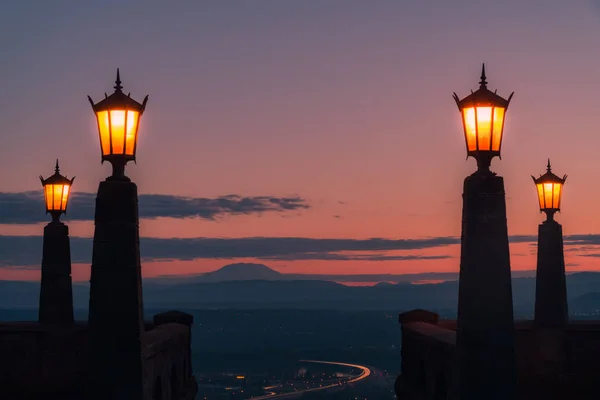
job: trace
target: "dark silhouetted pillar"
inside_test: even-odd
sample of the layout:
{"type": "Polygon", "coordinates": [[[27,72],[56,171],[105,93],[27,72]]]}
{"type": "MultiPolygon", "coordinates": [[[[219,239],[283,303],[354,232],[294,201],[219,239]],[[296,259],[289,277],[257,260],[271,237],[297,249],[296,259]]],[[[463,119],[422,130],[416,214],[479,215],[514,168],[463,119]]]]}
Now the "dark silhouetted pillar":
{"type": "MultiPolygon", "coordinates": [[[[190,329],[189,333],[187,347],[188,345],[186,352],[191,355],[192,341],[191,328],[193,324],[194,320],[193,315],[189,314],[180,311],[170,310],[172,311],[163,312],[155,315],[153,319],[155,326],[170,323],[176,323],[180,324],[185,325],[190,329]]],[[[183,377],[187,380],[193,377],[193,373],[191,357],[188,356],[186,366],[186,375],[183,377]]]]}
{"type": "Polygon", "coordinates": [[[535,327],[540,328],[563,328],[568,322],[568,311],[562,231],[562,226],[550,217],[548,220],[539,225],[538,238],[537,270],[536,285],[535,316],[535,327]]]}
{"type": "Polygon", "coordinates": [[[39,301],[39,322],[46,324],[54,324],[59,325],[72,324],[74,320],[71,269],[70,246],[68,227],[56,219],[44,227],[40,296],[39,301]]]}
{"type": "Polygon", "coordinates": [[[464,179],[463,208],[457,334],[458,386],[461,400],[507,400],[516,398],[517,382],[511,276],[504,186],[502,178],[484,168],[464,179]]]}
{"type": "Polygon", "coordinates": [[[536,374],[552,379],[564,372],[566,357],[566,341],[564,329],[568,322],[568,312],[566,290],[566,282],[562,232],[562,226],[554,220],[555,213],[560,211],[564,186],[568,175],[561,178],[553,173],[549,158],[546,173],[536,178],[532,176],[537,191],[540,210],[546,214],[547,219],[539,225],[538,236],[538,248],[535,311],[534,325],[535,329],[535,339],[538,344],[537,364],[535,368],[536,374]]]}
{"type": "Polygon", "coordinates": [[[89,366],[88,399],[141,400],[143,396],[143,386],[141,334],[144,330],[140,256],[139,247],[139,227],[137,186],[122,175],[118,177],[112,177],[100,183],[96,201],[95,227],[91,273],[89,316],[89,366]]]}

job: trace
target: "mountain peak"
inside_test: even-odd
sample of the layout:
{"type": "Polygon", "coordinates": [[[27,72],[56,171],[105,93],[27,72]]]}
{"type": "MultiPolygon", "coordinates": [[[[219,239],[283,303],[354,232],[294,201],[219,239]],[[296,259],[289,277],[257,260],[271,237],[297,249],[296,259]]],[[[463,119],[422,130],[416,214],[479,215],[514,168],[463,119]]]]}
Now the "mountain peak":
{"type": "Polygon", "coordinates": [[[226,265],[217,270],[204,274],[201,279],[202,282],[238,281],[243,280],[282,280],[283,278],[282,274],[270,268],[263,264],[249,263],[235,263],[226,265]]]}

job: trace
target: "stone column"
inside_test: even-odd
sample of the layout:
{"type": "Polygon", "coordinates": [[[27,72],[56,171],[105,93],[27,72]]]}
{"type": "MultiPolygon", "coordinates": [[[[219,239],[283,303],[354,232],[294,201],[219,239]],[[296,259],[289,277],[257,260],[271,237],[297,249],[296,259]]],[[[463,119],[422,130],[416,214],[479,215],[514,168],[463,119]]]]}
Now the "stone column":
{"type": "Polygon", "coordinates": [[[192,336],[191,331],[194,320],[194,316],[190,314],[179,311],[172,310],[164,312],[155,315],[153,319],[155,326],[170,323],[176,323],[186,325],[189,331],[188,341],[186,345],[187,359],[186,366],[185,366],[187,374],[182,378],[186,381],[190,379],[195,380],[193,376],[192,361],[192,336]]]}
{"type": "Polygon", "coordinates": [[[550,218],[543,223],[539,225],[538,238],[537,270],[536,283],[535,317],[534,322],[536,328],[563,328],[568,322],[568,312],[564,255],[563,248],[562,227],[555,219],[550,218]]]}
{"type": "Polygon", "coordinates": [[[504,400],[517,398],[517,381],[510,260],[507,227],[505,197],[503,178],[487,170],[480,170],[465,179],[463,194],[463,208],[457,334],[457,371],[459,395],[460,400],[504,400]]]}
{"type": "Polygon", "coordinates": [[[536,339],[539,344],[538,364],[535,372],[540,375],[555,376],[563,371],[566,354],[564,329],[568,323],[568,309],[562,233],[562,226],[552,218],[554,214],[550,213],[547,220],[539,225],[538,236],[538,248],[535,309],[534,323],[536,339]]]}
{"type": "Polygon", "coordinates": [[[124,177],[118,179],[110,178],[100,183],[96,201],[94,242],[90,286],[89,323],[89,367],[87,388],[89,399],[143,400],[143,369],[141,335],[144,330],[140,255],[139,246],[139,226],[137,186],[124,177]]]}
{"type": "Polygon", "coordinates": [[[71,269],[70,246],[68,227],[56,219],[44,227],[43,248],[39,305],[39,323],[51,325],[70,325],[74,323],[71,269]]]}

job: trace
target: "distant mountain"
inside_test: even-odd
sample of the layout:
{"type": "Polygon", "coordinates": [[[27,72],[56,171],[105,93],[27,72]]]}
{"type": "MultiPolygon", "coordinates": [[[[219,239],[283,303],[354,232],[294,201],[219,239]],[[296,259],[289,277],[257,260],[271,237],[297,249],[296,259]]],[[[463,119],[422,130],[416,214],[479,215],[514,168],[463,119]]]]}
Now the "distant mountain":
{"type": "Polygon", "coordinates": [[[355,310],[378,309],[398,310],[421,307],[430,309],[440,304],[444,306],[453,300],[455,304],[457,297],[457,282],[448,282],[437,285],[413,285],[357,286],[353,287],[327,281],[283,281],[251,280],[249,281],[231,281],[211,283],[201,283],[181,284],[174,287],[166,286],[152,286],[144,287],[144,304],[150,307],[185,308],[246,308],[251,309],[266,308],[321,309],[351,309],[355,310]]]}
{"type": "MultiPolygon", "coordinates": [[[[37,308],[39,305],[40,281],[20,281],[0,280],[0,308],[37,308]]],[[[73,292],[74,302],[79,307],[87,307],[89,300],[89,283],[85,284],[74,283],[72,287],[73,292]]]]}
{"type": "Polygon", "coordinates": [[[285,279],[282,274],[262,264],[248,263],[237,263],[226,265],[215,271],[206,273],[198,277],[196,281],[201,282],[243,281],[252,280],[281,280],[285,279]]]}
{"type": "MultiPolygon", "coordinates": [[[[249,263],[237,263],[226,265],[215,271],[201,274],[179,276],[162,276],[154,278],[148,278],[148,281],[166,284],[237,281],[242,280],[311,280],[341,282],[357,282],[376,283],[380,282],[395,283],[406,282],[411,283],[434,283],[431,281],[458,281],[458,272],[430,272],[411,274],[343,274],[339,275],[327,274],[302,274],[280,273],[263,264],[249,263]]],[[[535,271],[512,271],[513,278],[522,277],[535,277],[535,271]]]]}
{"type": "MultiPolygon", "coordinates": [[[[365,309],[380,309],[402,311],[418,308],[434,310],[446,315],[455,313],[458,299],[458,281],[449,281],[438,283],[412,284],[406,281],[394,284],[382,282],[373,286],[350,286],[328,281],[300,280],[272,280],[223,281],[211,283],[201,282],[188,282],[173,286],[157,285],[147,282],[144,287],[144,301],[148,306],[157,307],[162,306],[188,308],[242,308],[348,309],[358,310],[365,309]]],[[[574,313],[587,313],[591,310],[600,309],[600,273],[591,272],[567,274],[567,289],[569,301],[569,312],[574,313]],[[578,298],[589,293],[590,295],[578,298]]],[[[533,315],[535,296],[535,277],[512,278],[513,298],[516,317],[528,317],[533,315]]],[[[283,278],[287,274],[280,274],[283,278]]]]}
{"type": "MultiPolygon", "coordinates": [[[[144,279],[143,295],[145,308],[161,308],[204,309],[208,308],[267,309],[317,309],[358,310],[375,309],[399,312],[416,308],[430,309],[450,316],[456,311],[458,292],[458,281],[450,281],[434,284],[413,284],[405,282],[395,284],[383,283],[372,286],[348,286],[329,281],[277,279],[286,276],[259,264],[233,264],[203,276],[207,282],[172,281],[169,285],[153,279],[144,279]],[[220,281],[233,277],[238,279],[220,281]]],[[[600,273],[586,272],[567,275],[567,288],[570,313],[588,314],[600,309],[600,273]]],[[[34,308],[38,306],[40,282],[0,281],[0,308],[34,308]]],[[[513,278],[512,282],[515,317],[532,316],[535,294],[535,278],[513,278]]],[[[80,309],[87,308],[89,300],[89,283],[78,283],[73,285],[74,306],[80,309]]]]}
{"type": "Polygon", "coordinates": [[[572,312],[573,311],[581,313],[598,313],[600,309],[600,291],[598,292],[590,292],[574,298],[569,300],[569,311],[572,312]]]}

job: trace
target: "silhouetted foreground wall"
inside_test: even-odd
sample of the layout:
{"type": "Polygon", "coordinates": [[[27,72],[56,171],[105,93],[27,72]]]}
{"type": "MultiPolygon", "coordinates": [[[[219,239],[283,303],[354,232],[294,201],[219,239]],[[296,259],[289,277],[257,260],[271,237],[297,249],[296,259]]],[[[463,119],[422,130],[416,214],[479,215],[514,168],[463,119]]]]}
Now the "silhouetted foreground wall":
{"type": "Polygon", "coordinates": [[[85,365],[87,342],[87,328],[84,324],[76,323],[72,329],[50,331],[38,322],[8,322],[0,324],[0,386],[3,398],[21,398],[34,398],[36,394],[43,394],[56,393],[65,396],[80,393],[82,388],[80,384],[85,374],[85,365]]]}
{"type": "MultiPolygon", "coordinates": [[[[597,399],[597,383],[600,379],[600,321],[584,321],[570,322],[564,330],[551,331],[534,329],[532,321],[515,322],[515,332],[519,394],[522,399],[548,399],[552,398],[585,399],[597,399]]],[[[437,314],[423,310],[414,310],[399,315],[399,319],[402,326],[402,371],[396,382],[397,398],[405,400],[422,400],[460,399],[456,383],[456,321],[439,320],[437,314]]]]}
{"type": "MultiPolygon", "coordinates": [[[[46,328],[37,322],[9,322],[0,324],[0,396],[3,400],[22,399],[62,399],[84,399],[84,385],[86,381],[88,328],[86,323],[75,323],[71,329],[46,328]]],[[[146,323],[146,330],[142,335],[142,345],[144,357],[144,400],[193,400],[198,389],[191,368],[191,325],[194,319],[191,315],[174,311],[156,314],[153,323],[146,323]]]]}

